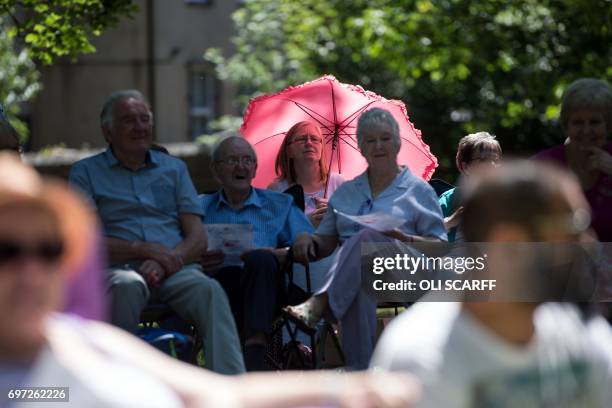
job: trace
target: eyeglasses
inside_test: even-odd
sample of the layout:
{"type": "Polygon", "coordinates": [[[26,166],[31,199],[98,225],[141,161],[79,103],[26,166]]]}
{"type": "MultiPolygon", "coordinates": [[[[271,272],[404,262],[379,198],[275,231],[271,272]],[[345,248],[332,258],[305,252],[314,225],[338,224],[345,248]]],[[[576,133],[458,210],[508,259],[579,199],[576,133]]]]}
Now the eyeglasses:
{"type": "Polygon", "coordinates": [[[322,143],[322,139],[316,136],[310,135],[306,136],[301,136],[296,138],[292,140],[289,144],[294,144],[298,143],[301,144],[305,144],[309,141],[313,144],[317,145],[322,143]]]}
{"type": "Polygon", "coordinates": [[[4,264],[23,260],[26,258],[35,259],[46,264],[53,264],[58,262],[64,253],[64,246],[62,242],[55,242],[51,241],[47,242],[40,242],[32,246],[24,246],[19,243],[10,241],[0,241],[0,264],[4,264]]]}
{"type": "Polygon", "coordinates": [[[229,158],[218,160],[217,163],[221,163],[225,164],[229,166],[235,166],[239,164],[240,163],[243,165],[248,167],[253,165],[257,162],[254,158],[250,157],[244,157],[240,158],[236,157],[229,157],[229,158]]]}

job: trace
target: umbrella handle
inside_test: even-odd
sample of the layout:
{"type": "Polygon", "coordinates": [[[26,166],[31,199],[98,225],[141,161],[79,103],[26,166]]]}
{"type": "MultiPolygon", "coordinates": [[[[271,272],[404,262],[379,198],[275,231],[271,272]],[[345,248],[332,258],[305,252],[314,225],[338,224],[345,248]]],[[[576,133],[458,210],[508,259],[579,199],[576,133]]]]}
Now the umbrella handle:
{"type": "Polygon", "coordinates": [[[326,179],[324,191],[323,198],[327,198],[328,186],[330,177],[329,176],[329,171],[326,179]]]}

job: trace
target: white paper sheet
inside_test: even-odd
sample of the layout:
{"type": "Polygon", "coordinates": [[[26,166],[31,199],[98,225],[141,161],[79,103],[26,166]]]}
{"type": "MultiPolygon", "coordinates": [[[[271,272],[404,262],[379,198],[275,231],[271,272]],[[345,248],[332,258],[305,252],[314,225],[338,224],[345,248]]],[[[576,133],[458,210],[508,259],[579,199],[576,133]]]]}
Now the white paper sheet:
{"type": "Polygon", "coordinates": [[[392,230],[406,223],[406,220],[401,218],[395,217],[386,213],[378,212],[361,215],[349,215],[334,209],[334,212],[338,215],[342,216],[364,227],[372,229],[381,232],[392,230]]]}
{"type": "Polygon", "coordinates": [[[230,266],[242,266],[243,262],[240,259],[240,255],[245,251],[253,248],[253,226],[250,224],[205,224],[208,238],[208,250],[222,250],[225,255],[224,261],[221,267],[230,266]]]}

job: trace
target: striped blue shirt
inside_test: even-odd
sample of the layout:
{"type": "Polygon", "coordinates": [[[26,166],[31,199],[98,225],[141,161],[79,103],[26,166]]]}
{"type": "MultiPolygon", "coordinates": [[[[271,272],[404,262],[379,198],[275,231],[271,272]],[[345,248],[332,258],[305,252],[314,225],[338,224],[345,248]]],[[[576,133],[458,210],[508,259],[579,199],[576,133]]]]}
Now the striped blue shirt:
{"type": "Polygon", "coordinates": [[[253,244],[254,248],[269,247],[275,248],[292,245],[297,236],[303,232],[312,233],[314,230],[308,219],[302,211],[293,204],[293,199],[290,195],[257,188],[252,188],[249,196],[241,208],[237,209],[232,208],[221,191],[210,194],[200,196],[202,209],[204,213],[203,224],[251,224],[253,228],[253,244]]]}
{"type": "Polygon", "coordinates": [[[169,248],[175,248],[183,239],[181,225],[178,217],[178,213],[189,213],[203,215],[196,192],[184,162],[166,154],[152,150],[148,152],[146,165],[142,168],[134,171],[122,166],[110,148],[104,152],[77,162],[73,166],[70,173],[70,182],[86,196],[97,211],[103,225],[106,236],[131,241],[139,241],[159,243],[169,248]]]}

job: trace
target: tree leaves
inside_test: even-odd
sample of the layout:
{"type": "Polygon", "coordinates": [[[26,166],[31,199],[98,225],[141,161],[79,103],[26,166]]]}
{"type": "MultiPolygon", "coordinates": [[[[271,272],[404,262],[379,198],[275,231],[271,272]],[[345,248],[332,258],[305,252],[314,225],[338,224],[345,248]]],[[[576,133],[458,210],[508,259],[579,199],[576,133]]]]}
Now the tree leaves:
{"type": "Polygon", "coordinates": [[[98,36],[107,28],[117,24],[120,16],[133,16],[137,9],[131,0],[50,0],[46,1],[36,0],[0,0],[0,97],[0,101],[9,113],[11,121],[24,141],[28,134],[28,127],[17,118],[22,103],[31,99],[40,89],[39,74],[34,61],[38,61],[47,65],[51,64],[58,58],[64,56],[74,59],[80,54],[95,52],[95,48],[90,41],[91,36],[98,36]]]}
{"type": "Polygon", "coordinates": [[[234,14],[237,34],[234,40],[237,54],[226,60],[217,53],[215,61],[220,75],[239,84],[243,103],[256,92],[272,92],[291,84],[300,83],[326,73],[335,74],[341,81],[356,83],[391,98],[399,98],[407,103],[411,116],[438,156],[453,157],[457,140],[465,133],[476,130],[488,130],[498,134],[504,148],[509,151],[532,153],[555,140],[562,141],[554,122],[560,99],[560,92],[567,84],[578,77],[589,76],[612,80],[612,0],[521,0],[510,2],[498,0],[376,0],[347,2],[343,0],[249,0],[234,14]]]}
{"type": "Polygon", "coordinates": [[[12,27],[9,34],[23,39],[31,57],[47,65],[53,63],[56,58],[64,56],[74,59],[81,54],[94,52],[95,48],[90,41],[91,37],[98,36],[106,29],[117,24],[120,16],[132,17],[138,8],[131,0],[55,0],[51,1],[29,0],[0,0],[0,11],[11,18],[12,27]]]}
{"type": "Polygon", "coordinates": [[[27,101],[31,98],[40,90],[39,75],[34,63],[33,63],[26,50],[16,51],[13,46],[13,41],[8,32],[6,23],[3,18],[0,18],[0,101],[8,113],[11,122],[23,139],[27,138],[27,126],[14,117],[19,113],[20,103],[27,101]]]}

